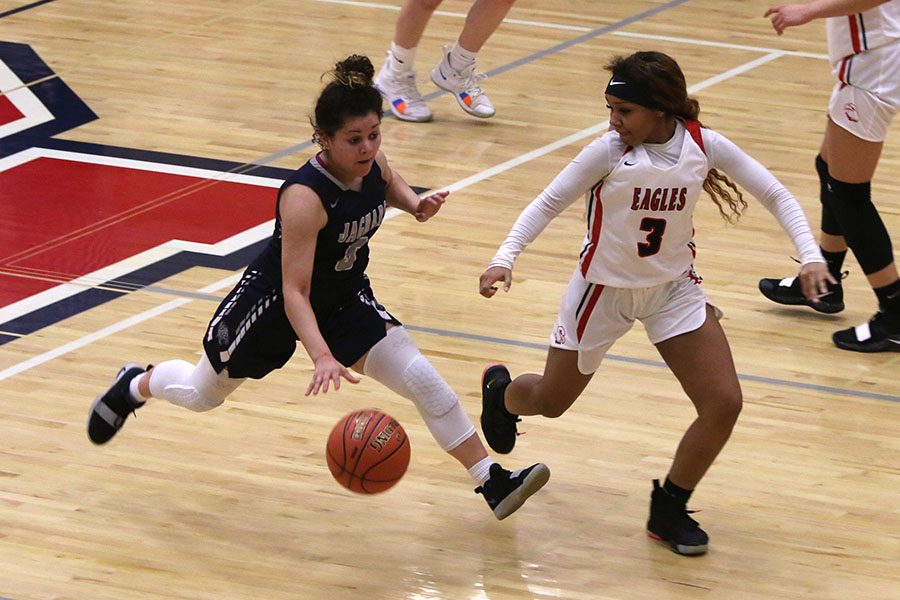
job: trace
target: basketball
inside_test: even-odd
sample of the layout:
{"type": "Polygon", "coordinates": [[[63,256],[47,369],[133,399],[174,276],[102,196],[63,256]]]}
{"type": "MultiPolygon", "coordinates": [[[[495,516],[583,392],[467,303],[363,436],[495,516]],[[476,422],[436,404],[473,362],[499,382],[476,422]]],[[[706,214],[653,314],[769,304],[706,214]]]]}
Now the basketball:
{"type": "Polygon", "coordinates": [[[373,494],[386,491],[397,483],[407,470],[410,457],[410,444],[405,430],[396,420],[380,410],[371,408],[351,412],[336,423],[329,436],[326,448],[327,464],[335,480],[347,489],[360,494],[373,494]]]}

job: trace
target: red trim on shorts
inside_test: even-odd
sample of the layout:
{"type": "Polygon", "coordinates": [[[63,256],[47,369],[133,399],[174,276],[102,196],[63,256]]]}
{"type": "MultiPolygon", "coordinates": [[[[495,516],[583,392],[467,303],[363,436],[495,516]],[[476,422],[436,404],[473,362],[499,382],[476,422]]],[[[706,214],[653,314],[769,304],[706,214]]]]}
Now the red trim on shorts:
{"type": "Polygon", "coordinates": [[[847,83],[845,79],[846,68],[849,62],[849,57],[845,57],[841,62],[841,64],[838,75],[838,79],[841,83],[845,84],[847,83]]]}
{"type": "Polygon", "coordinates": [[[848,15],[851,39],[852,46],[855,53],[859,53],[862,51],[862,47],[860,39],[860,32],[857,20],[857,14],[852,15],[848,15]]]}
{"type": "Polygon", "coordinates": [[[594,308],[605,286],[597,284],[594,289],[582,314],[578,321],[577,329],[576,333],[578,342],[580,342],[584,331],[594,308]]]}
{"type": "Polygon", "coordinates": [[[594,189],[594,202],[593,221],[591,225],[591,234],[589,240],[589,247],[587,252],[582,261],[581,268],[582,275],[586,278],[590,265],[591,261],[596,250],[602,226],[602,203],[601,196],[602,182],[594,189]]]}

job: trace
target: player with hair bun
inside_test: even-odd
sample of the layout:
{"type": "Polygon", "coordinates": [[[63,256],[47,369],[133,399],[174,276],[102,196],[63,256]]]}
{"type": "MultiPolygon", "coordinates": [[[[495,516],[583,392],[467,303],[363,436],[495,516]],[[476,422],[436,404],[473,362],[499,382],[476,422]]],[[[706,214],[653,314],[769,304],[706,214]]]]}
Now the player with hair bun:
{"type": "Polygon", "coordinates": [[[277,195],[274,232],[265,249],[252,261],[237,284],[217,308],[203,339],[204,354],[195,366],[181,360],[168,360],[146,370],[132,363],[122,368],[111,386],[91,406],[87,433],[94,443],[105,444],[120,430],[130,413],[142,407],[151,396],[200,412],[217,407],[248,378],[260,379],[284,365],[294,353],[299,338],[315,367],[305,395],[341,389],[341,381],[359,382],[351,370],[368,375],[414,403],[438,444],[466,468],[498,520],[510,515],[549,480],[549,469],[541,463],[510,473],[491,459],[453,391],[419,350],[399,321],[377,302],[365,271],[369,258],[369,241],[378,230],[389,207],[397,207],[424,223],[437,214],[449,193],[443,190],[420,198],[396,171],[391,169],[381,148],[382,97],[373,85],[374,69],[368,57],[353,55],[337,63],[316,103],[312,125],[321,150],[284,182],[277,195]]]}

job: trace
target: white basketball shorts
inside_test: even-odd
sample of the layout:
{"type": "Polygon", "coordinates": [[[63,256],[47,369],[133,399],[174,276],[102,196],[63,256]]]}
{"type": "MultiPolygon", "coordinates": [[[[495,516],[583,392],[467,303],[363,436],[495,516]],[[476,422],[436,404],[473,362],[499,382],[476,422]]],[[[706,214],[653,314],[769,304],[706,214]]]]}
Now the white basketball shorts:
{"type": "Polygon", "coordinates": [[[861,139],[873,142],[884,142],[893,117],[900,109],[900,43],[895,43],[858,54],[835,65],[835,74],[839,79],[832,92],[828,110],[829,116],[833,122],[861,139]]]}
{"type": "MultiPolygon", "coordinates": [[[[648,288],[616,288],[590,283],[576,269],[565,291],[556,323],[550,337],[550,345],[556,348],[577,351],[579,372],[590,375],[599,368],[603,358],[613,343],[631,329],[635,320],[641,321],[651,342],[655,344],[699,328],[706,321],[706,307],[709,302],[699,284],[701,280],[692,269],[676,280],[648,288]]],[[[722,313],[714,307],[718,318],[722,313]]]]}

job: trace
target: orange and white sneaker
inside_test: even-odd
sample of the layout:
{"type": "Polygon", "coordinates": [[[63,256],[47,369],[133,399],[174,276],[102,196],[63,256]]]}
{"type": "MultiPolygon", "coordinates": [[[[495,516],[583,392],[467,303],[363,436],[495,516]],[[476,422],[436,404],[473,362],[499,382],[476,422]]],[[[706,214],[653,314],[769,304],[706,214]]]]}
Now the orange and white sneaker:
{"type": "Polygon", "coordinates": [[[443,46],[443,58],[440,62],[431,72],[431,78],[434,84],[440,88],[453,94],[458,104],[467,113],[478,118],[489,118],[495,114],[495,109],[487,96],[476,83],[475,67],[474,63],[460,71],[450,66],[449,55],[450,46],[443,46]]]}
{"type": "Polygon", "coordinates": [[[389,50],[385,62],[374,79],[374,85],[388,103],[391,111],[398,119],[411,122],[426,122],[432,120],[432,112],[417,89],[414,71],[410,69],[398,70],[390,66],[394,61],[389,50]]]}

